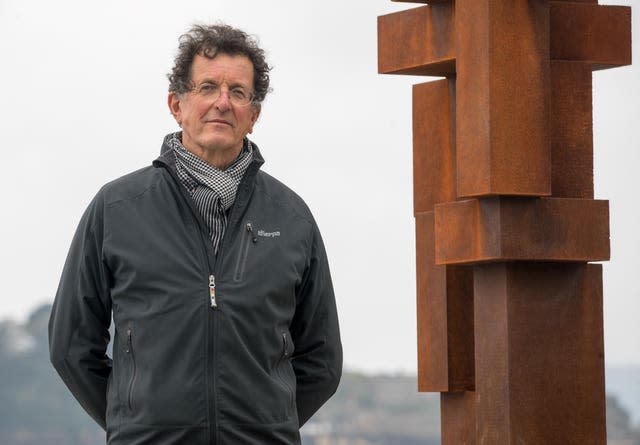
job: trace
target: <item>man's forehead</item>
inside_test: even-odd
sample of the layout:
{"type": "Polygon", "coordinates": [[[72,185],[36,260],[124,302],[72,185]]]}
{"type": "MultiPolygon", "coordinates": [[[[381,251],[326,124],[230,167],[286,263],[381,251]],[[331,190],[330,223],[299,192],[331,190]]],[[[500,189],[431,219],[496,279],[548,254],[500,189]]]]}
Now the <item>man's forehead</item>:
{"type": "Polygon", "coordinates": [[[199,52],[201,53],[196,54],[193,60],[192,65],[198,62],[202,64],[211,63],[209,62],[231,61],[243,64],[247,64],[253,68],[253,64],[250,59],[246,54],[238,53],[217,52],[211,57],[205,53],[199,52]]]}
{"type": "Polygon", "coordinates": [[[191,73],[193,77],[214,76],[229,76],[233,78],[244,78],[249,80],[253,79],[254,68],[252,63],[248,57],[242,54],[232,55],[224,53],[218,53],[215,57],[211,58],[199,54],[194,57],[191,68],[191,73]]]}

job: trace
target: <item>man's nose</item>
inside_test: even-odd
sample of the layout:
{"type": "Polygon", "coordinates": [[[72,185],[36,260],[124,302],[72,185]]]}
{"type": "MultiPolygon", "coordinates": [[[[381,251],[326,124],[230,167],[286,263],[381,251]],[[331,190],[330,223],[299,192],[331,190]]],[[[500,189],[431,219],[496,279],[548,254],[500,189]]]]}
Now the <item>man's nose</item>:
{"type": "Polygon", "coordinates": [[[231,108],[230,97],[229,95],[230,93],[228,89],[223,88],[220,91],[219,97],[214,101],[214,106],[221,111],[226,111],[226,110],[231,108]]]}

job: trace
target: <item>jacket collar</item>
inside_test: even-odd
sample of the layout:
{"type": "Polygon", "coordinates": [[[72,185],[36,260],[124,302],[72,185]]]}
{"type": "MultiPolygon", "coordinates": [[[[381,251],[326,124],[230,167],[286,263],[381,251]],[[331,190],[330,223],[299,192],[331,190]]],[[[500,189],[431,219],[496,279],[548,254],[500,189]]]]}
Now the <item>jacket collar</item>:
{"type": "MultiPolygon", "coordinates": [[[[168,142],[174,134],[172,132],[164,137],[161,147],[159,156],[153,162],[154,167],[166,166],[175,171],[175,156],[171,147],[168,142]]],[[[256,172],[265,162],[257,145],[253,142],[249,141],[252,146],[253,152],[253,161],[249,166],[245,175],[246,176],[255,176],[256,172]]]]}

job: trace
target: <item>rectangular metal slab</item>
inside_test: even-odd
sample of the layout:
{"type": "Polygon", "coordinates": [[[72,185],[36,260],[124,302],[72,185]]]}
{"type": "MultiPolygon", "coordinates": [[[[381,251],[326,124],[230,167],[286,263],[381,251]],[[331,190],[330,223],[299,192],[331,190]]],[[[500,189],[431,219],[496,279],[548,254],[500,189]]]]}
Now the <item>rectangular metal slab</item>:
{"type": "Polygon", "coordinates": [[[467,200],[435,205],[435,249],[436,264],[474,264],[501,261],[603,261],[609,259],[609,221],[608,200],[549,198],[514,198],[503,197],[467,200]]]}

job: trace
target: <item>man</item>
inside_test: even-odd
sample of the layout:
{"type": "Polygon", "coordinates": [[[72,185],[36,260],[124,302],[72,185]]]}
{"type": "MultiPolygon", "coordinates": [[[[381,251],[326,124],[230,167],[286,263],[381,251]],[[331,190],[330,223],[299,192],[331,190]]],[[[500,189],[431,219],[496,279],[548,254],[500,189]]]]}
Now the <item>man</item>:
{"type": "Polygon", "coordinates": [[[182,37],[170,80],[168,105],[182,131],[165,137],[160,157],[149,166],[107,184],[98,193],[83,216],[72,243],[55,300],[49,327],[51,361],[68,387],[86,411],[106,430],[108,445],[167,444],[300,444],[299,429],[336,390],[341,374],[342,354],[333,290],[322,240],[309,209],[297,195],[260,169],[263,159],[256,145],[247,139],[260,113],[261,103],[269,88],[269,68],[257,43],[240,30],[223,25],[194,27],[182,37]],[[106,355],[111,317],[115,327],[112,359],[106,355]]]}

